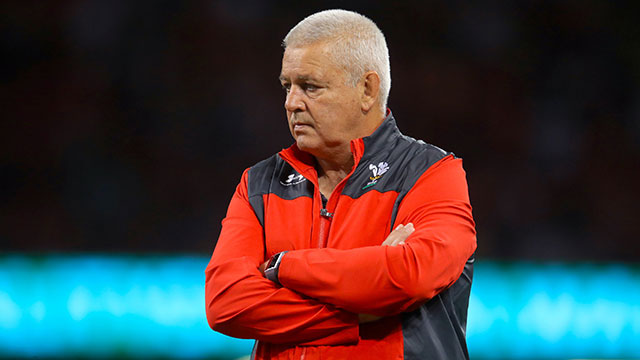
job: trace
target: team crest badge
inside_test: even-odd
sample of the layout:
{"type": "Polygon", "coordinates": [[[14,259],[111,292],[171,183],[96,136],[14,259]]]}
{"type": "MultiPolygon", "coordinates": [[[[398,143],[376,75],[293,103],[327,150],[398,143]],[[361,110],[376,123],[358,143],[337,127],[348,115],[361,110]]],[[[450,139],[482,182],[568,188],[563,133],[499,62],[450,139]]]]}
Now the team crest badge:
{"type": "Polygon", "coordinates": [[[382,176],[382,175],[386,173],[389,168],[389,166],[387,162],[380,162],[378,165],[372,164],[369,165],[369,169],[372,171],[373,175],[369,177],[370,181],[361,189],[363,190],[375,185],[382,176]]]}

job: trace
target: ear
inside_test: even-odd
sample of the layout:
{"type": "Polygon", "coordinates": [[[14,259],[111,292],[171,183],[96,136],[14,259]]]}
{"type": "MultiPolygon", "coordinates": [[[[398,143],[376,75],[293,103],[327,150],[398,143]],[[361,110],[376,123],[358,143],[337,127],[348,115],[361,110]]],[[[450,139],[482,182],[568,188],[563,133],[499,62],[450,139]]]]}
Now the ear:
{"type": "Polygon", "coordinates": [[[360,84],[361,86],[361,109],[364,113],[368,113],[374,106],[378,104],[378,97],[380,89],[380,78],[376,71],[369,71],[364,74],[360,84]]]}

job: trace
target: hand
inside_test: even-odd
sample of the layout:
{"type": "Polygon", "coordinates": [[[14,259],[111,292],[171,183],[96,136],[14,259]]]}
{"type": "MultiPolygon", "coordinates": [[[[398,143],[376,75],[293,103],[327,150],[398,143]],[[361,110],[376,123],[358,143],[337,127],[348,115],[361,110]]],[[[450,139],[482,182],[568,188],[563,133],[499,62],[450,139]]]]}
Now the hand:
{"type": "Polygon", "coordinates": [[[389,234],[382,244],[382,246],[395,246],[404,244],[406,239],[415,231],[414,225],[411,222],[406,225],[400,225],[389,234]]]}
{"type": "Polygon", "coordinates": [[[266,261],[259,266],[258,268],[262,275],[264,276],[264,272],[270,260],[268,260],[266,261]]]}

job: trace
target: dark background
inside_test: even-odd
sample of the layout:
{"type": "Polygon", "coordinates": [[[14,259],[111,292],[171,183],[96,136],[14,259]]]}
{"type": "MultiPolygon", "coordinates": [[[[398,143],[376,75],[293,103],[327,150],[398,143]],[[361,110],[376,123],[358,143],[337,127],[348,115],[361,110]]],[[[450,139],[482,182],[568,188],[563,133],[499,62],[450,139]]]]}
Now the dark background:
{"type": "Polygon", "coordinates": [[[572,1],[469,2],[463,1],[414,2],[336,1],[10,1],[0,2],[0,244],[3,251],[193,252],[211,254],[226,207],[243,170],[292,143],[286,124],[283,93],[278,82],[282,50],[279,44],[290,28],[307,15],[326,8],[354,9],[373,19],[384,32],[391,52],[392,82],[389,104],[403,132],[452,151],[464,159],[478,231],[478,255],[485,258],[553,260],[637,260],[640,250],[637,227],[640,175],[640,2],[572,1]]]}

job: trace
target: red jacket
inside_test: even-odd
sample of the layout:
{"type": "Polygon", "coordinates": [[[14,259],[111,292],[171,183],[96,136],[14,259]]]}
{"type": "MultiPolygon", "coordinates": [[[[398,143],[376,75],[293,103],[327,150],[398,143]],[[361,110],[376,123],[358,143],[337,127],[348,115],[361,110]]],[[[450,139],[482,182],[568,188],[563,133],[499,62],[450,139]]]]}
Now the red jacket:
{"type": "Polygon", "coordinates": [[[257,359],[453,359],[468,358],[465,339],[466,319],[474,253],[476,246],[475,230],[462,161],[436,147],[402,135],[390,113],[381,126],[369,137],[353,140],[351,146],[355,164],[353,170],[334,190],[326,205],[325,216],[320,216],[323,208],[313,157],[293,146],[245,171],[232,199],[214,252],[206,271],[206,311],[210,326],[215,330],[233,337],[258,339],[254,352],[257,359]],[[278,271],[282,288],[263,277],[258,267],[272,255],[286,250],[278,271]],[[380,246],[393,228],[413,222],[416,230],[402,246],[380,246]],[[385,318],[376,322],[359,325],[357,313],[374,314],[385,318]]]}

